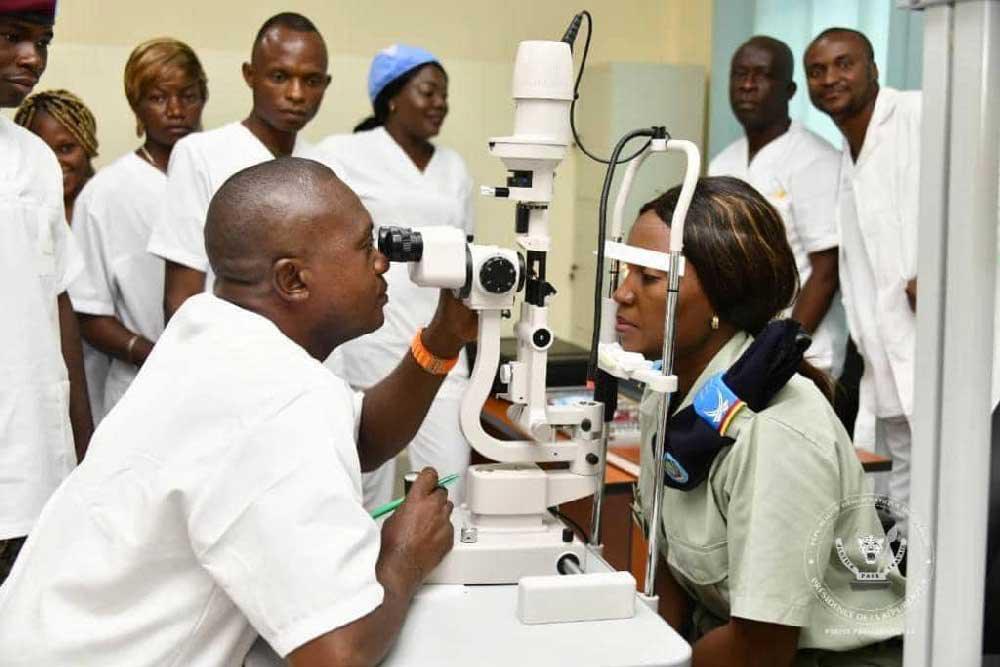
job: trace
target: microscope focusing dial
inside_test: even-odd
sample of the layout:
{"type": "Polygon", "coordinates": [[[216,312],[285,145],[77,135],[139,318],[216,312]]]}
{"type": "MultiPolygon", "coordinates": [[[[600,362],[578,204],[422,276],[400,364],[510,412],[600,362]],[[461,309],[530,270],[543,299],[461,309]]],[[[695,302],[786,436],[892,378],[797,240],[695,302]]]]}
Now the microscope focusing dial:
{"type": "Polygon", "coordinates": [[[496,255],[487,259],[480,265],[479,276],[479,281],[484,291],[495,294],[502,294],[512,290],[517,282],[517,269],[511,260],[501,255],[496,255]]]}

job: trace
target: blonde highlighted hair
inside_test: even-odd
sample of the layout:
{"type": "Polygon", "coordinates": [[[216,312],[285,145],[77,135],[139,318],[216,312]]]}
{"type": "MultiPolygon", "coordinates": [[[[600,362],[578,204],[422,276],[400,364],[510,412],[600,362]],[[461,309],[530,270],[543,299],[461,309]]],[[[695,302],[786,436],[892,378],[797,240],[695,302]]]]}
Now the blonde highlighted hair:
{"type": "MultiPolygon", "coordinates": [[[[208,100],[208,80],[200,61],[191,47],[176,39],[163,37],[149,40],[138,45],[132,52],[126,64],[124,74],[124,87],[126,97],[133,112],[137,112],[138,105],[149,89],[166,70],[175,68],[180,70],[197,83],[202,98],[208,100]]],[[[137,117],[137,136],[141,136],[145,130],[137,117]]]]}
{"type": "MultiPolygon", "coordinates": [[[[793,303],[799,292],[799,275],[794,255],[788,241],[785,225],[778,211],[748,183],[732,177],[708,177],[699,179],[688,212],[684,228],[684,257],[696,270],[702,290],[720,319],[754,336],[793,303]]],[[[642,206],[639,213],[652,211],[669,226],[680,195],[679,185],[642,206]]],[[[833,379],[804,360],[798,372],[811,379],[828,399],[832,399],[834,388],[833,379]]]]}

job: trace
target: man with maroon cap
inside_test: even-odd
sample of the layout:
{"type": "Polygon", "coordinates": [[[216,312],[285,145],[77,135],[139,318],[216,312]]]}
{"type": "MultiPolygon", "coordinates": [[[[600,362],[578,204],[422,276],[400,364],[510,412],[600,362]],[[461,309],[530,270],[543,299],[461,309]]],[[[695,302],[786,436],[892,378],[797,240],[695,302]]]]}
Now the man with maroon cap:
{"type": "MultiPolygon", "coordinates": [[[[77,323],[65,289],[82,268],[82,262],[65,221],[61,170],[54,154],[39,138],[0,115],[0,307],[5,323],[0,330],[0,513],[0,583],[6,576],[48,497],[84,456],[92,429],[77,323]]],[[[31,92],[46,67],[48,46],[52,39],[56,5],[55,0],[0,0],[0,107],[16,107],[31,92]]]]}

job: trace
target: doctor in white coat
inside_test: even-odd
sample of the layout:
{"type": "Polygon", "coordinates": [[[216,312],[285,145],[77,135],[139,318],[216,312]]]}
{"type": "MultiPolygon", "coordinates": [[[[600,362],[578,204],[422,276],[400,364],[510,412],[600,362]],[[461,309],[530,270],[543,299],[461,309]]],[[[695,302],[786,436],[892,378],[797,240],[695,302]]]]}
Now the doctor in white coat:
{"type": "Polygon", "coordinates": [[[844,135],[837,212],[841,238],[840,275],[850,330],[866,365],[861,384],[859,420],[873,414],[876,451],[891,456],[893,468],[888,481],[888,494],[894,501],[908,502],[914,372],[919,165],[920,155],[920,93],[880,88],[871,45],[864,35],[851,29],[835,28],[822,32],[806,50],[804,61],[812,104],[829,115],[844,135]]]}
{"type": "MultiPolygon", "coordinates": [[[[400,508],[380,528],[361,506],[360,472],[394,455],[412,436],[443,379],[423,372],[419,358],[407,352],[391,376],[364,395],[355,394],[321,363],[339,343],[381,324],[387,262],[371,243],[371,220],[356,197],[326,168],[310,159],[286,158],[244,169],[222,186],[209,208],[205,238],[217,279],[214,293],[191,297],[172,319],[128,392],[98,428],[92,453],[51,497],[0,595],[0,665],[9,666],[135,667],[159,665],[214,667],[240,665],[258,634],[295,667],[379,664],[397,635],[416,592],[453,544],[452,509],[431,470],[423,471],[400,508]]],[[[475,336],[475,316],[445,293],[438,313],[421,336],[427,351],[450,360],[475,336]]]]}
{"type": "MultiPolygon", "coordinates": [[[[472,179],[461,157],[453,150],[433,144],[430,140],[438,134],[448,112],[448,78],[436,56],[420,48],[395,44],[378,53],[371,64],[367,91],[375,112],[349,135],[332,135],[316,146],[320,157],[358,194],[377,226],[388,225],[417,226],[450,225],[473,234],[471,195],[472,179]]],[[[414,330],[429,323],[435,309],[437,290],[413,286],[404,264],[393,264],[386,276],[391,296],[382,329],[343,345],[328,363],[355,388],[368,388],[390,373],[402,353],[409,349],[414,330]]],[[[466,472],[471,451],[459,428],[460,403],[468,381],[468,365],[464,357],[448,375],[423,424],[407,450],[412,470],[433,465],[442,475],[466,472]]],[[[372,508],[390,499],[396,468],[392,461],[365,478],[365,505],[372,508]]],[[[462,483],[456,483],[449,494],[457,502],[462,496],[462,483]]]]}
{"type": "Polygon", "coordinates": [[[788,315],[800,322],[813,339],[805,357],[815,366],[836,379],[843,369],[847,340],[847,325],[838,289],[838,240],[834,209],[841,157],[829,143],[788,116],[788,103],[797,90],[792,78],[794,62],[791,50],[785,43],[770,37],[756,36],[740,46],[733,56],[730,72],[730,104],[746,135],[725,148],[710,163],[709,176],[733,176],[748,182],[772,204],[782,217],[799,273],[800,291],[788,315]]]}

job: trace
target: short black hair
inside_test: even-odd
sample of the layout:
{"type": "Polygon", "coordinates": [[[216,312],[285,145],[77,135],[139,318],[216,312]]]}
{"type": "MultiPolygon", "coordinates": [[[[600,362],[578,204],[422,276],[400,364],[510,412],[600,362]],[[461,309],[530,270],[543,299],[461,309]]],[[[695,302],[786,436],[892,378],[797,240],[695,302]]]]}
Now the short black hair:
{"type": "Polygon", "coordinates": [[[319,33],[318,29],[312,21],[303,15],[293,12],[281,12],[271,17],[265,21],[259,30],[256,36],[253,44],[254,48],[260,43],[268,31],[275,27],[280,27],[299,32],[306,32],[319,33]]]}
{"type": "Polygon", "coordinates": [[[824,30],[815,37],[810,44],[810,46],[822,39],[836,33],[846,33],[856,36],[863,44],[871,64],[875,62],[874,50],[872,44],[865,34],[857,30],[844,27],[831,27],[824,30]]]}
{"type": "Polygon", "coordinates": [[[792,81],[794,74],[794,57],[790,47],[784,42],[773,37],[765,35],[755,35],[739,46],[733,56],[747,46],[752,46],[767,49],[773,57],[776,68],[784,78],[785,81],[792,81]]]}

